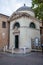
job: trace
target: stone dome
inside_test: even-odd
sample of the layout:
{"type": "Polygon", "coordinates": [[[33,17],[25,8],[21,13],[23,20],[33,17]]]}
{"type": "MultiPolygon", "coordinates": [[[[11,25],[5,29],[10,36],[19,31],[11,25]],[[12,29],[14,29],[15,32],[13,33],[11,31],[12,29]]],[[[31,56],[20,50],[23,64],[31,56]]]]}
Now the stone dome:
{"type": "Polygon", "coordinates": [[[29,7],[24,4],[25,5],[16,10],[17,11],[32,11],[32,12],[34,11],[30,8],[32,7],[29,7]]]}
{"type": "Polygon", "coordinates": [[[35,17],[34,11],[33,11],[31,7],[29,7],[24,4],[25,5],[21,7],[16,10],[16,12],[25,12],[29,14],[34,17],[35,17]]]}

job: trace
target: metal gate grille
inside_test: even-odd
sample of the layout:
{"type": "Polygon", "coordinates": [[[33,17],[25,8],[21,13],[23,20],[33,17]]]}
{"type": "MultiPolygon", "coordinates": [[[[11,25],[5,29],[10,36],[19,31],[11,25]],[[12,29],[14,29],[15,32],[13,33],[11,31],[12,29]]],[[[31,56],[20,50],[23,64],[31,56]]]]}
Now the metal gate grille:
{"type": "Polygon", "coordinates": [[[32,49],[33,49],[41,50],[41,41],[38,42],[38,46],[37,47],[34,39],[31,39],[31,45],[32,49]]]}

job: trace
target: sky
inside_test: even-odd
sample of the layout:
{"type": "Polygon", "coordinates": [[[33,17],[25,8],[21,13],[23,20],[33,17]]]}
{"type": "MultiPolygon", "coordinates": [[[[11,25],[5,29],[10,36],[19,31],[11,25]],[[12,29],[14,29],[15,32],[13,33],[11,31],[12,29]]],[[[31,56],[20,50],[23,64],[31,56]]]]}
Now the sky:
{"type": "Polygon", "coordinates": [[[4,14],[9,16],[20,7],[22,7],[25,3],[26,5],[27,6],[31,7],[32,6],[31,2],[33,1],[31,0],[0,0],[0,13],[4,14]]]}

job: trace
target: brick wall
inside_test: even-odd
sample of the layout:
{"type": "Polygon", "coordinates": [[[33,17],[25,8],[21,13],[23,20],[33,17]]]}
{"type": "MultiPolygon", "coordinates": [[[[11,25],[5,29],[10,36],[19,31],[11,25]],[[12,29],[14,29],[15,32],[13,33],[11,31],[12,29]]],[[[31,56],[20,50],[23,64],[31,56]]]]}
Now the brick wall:
{"type": "Polygon", "coordinates": [[[8,21],[8,17],[4,15],[1,14],[0,17],[0,49],[3,48],[7,43],[8,45],[8,23],[7,19],[8,21]],[[6,22],[6,28],[2,28],[2,25],[3,21],[6,22]]]}

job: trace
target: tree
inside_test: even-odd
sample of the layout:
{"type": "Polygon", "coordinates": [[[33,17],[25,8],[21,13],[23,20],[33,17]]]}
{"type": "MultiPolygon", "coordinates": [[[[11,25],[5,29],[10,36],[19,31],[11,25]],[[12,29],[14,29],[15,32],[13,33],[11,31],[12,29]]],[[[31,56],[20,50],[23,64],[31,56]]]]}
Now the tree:
{"type": "Polygon", "coordinates": [[[35,14],[35,15],[38,19],[42,21],[42,27],[40,27],[41,37],[41,45],[43,42],[43,0],[32,0],[32,9],[34,10],[35,14]]]}
{"type": "Polygon", "coordinates": [[[32,0],[32,9],[34,10],[35,14],[35,15],[38,19],[42,20],[43,23],[43,0],[32,0]]]}

